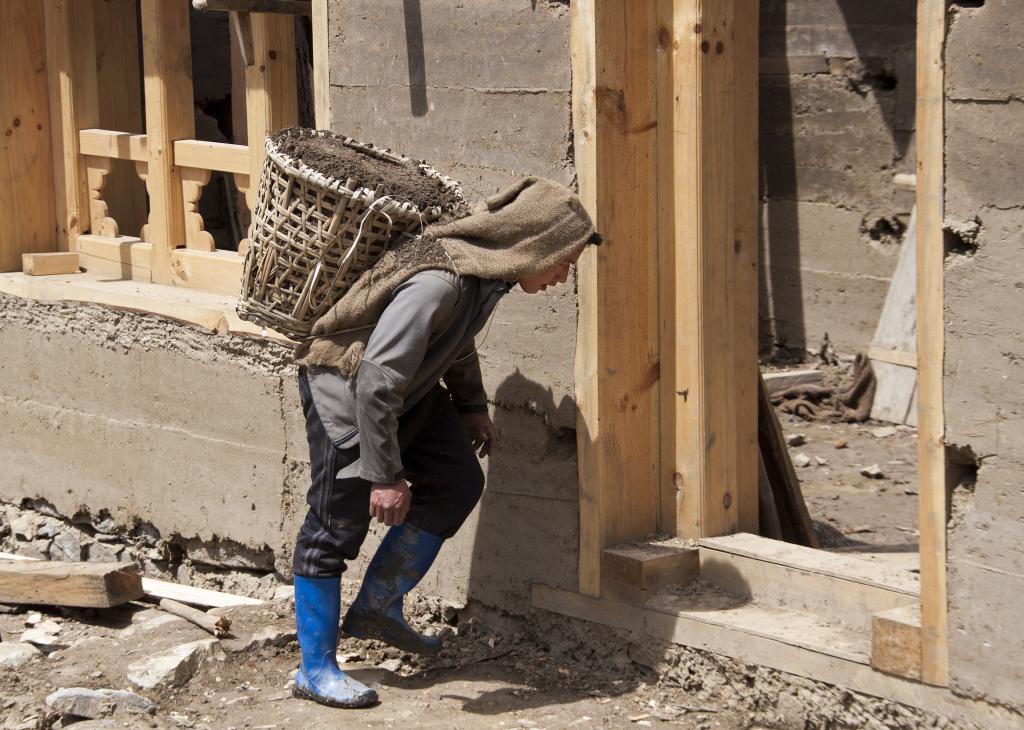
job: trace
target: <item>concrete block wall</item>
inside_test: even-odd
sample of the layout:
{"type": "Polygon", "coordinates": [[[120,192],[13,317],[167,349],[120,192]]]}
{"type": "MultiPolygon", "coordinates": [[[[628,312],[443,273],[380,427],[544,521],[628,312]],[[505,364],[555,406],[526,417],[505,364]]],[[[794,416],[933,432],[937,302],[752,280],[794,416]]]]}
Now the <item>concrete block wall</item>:
{"type": "Polygon", "coordinates": [[[945,415],[956,481],[951,496],[952,512],[948,535],[951,677],[954,691],[1024,708],[1024,635],[1020,630],[1021,597],[1024,593],[1024,433],[1024,338],[1019,327],[1024,310],[1024,161],[1024,50],[1020,41],[1024,7],[1018,0],[987,0],[983,3],[953,3],[946,50],[945,224],[951,235],[946,264],[945,415]]]}
{"type": "Polygon", "coordinates": [[[913,193],[895,190],[891,180],[897,172],[914,172],[915,0],[761,0],[761,76],[761,354],[801,359],[806,349],[818,349],[826,333],[842,353],[864,351],[870,343],[897,258],[901,228],[906,225],[913,205],[913,193]]]}

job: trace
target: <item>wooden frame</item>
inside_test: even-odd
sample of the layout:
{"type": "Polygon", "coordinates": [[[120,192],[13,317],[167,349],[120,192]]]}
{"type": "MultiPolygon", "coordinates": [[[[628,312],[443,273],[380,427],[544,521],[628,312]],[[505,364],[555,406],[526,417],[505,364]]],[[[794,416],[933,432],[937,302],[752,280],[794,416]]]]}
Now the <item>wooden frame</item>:
{"type": "Polygon", "coordinates": [[[571,4],[575,155],[580,193],[606,243],[583,256],[579,268],[580,313],[576,365],[580,491],[580,592],[601,595],[601,554],[605,548],[659,531],[693,538],[757,528],[756,404],[757,362],[757,177],[756,173],[757,45],[756,0],[595,0],[571,4]],[[738,11],[745,23],[733,23],[738,11]]]}
{"type": "Polygon", "coordinates": [[[63,231],[62,249],[77,250],[80,237],[87,246],[81,257],[82,266],[111,271],[118,266],[130,278],[226,293],[238,293],[246,241],[241,241],[238,252],[216,251],[196,206],[213,170],[230,173],[251,204],[265,154],[263,140],[272,131],[297,124],[298,114],[295,79],[294,32],[292,16],[253,13],[254,64],[245,70],[248,146],[195,141],[191,73],[188,3],[142,0],[142,43],[145,71],[146,135],[98,128],[95,40],[92,33],[91,3],[46,0],[47,52],[51,74],[51,107],[55,149],[60,151],[54,165],[59,229],[63,231]],[[115,160],[133,161],[150,194],[148,222],[137,236],[124,236],[103,198],[107,177],[115,160]],[[121,257],[116,266],[110,256],[121,257]]]}
{"type": "Polygon", "coordinates": [[[943,226],[944,204],[944,75],[943,55],[946,31],[946,0],[918,0],[917,23],[917,194],[917,340],[919,492],[919,518],[921,573],[921,607],[922,681],[938,685],[949,685],[947,584],[946,580],[946,533],[947,505],[943,376],[944,372],[944,262],[945,252],[943,226]]]}

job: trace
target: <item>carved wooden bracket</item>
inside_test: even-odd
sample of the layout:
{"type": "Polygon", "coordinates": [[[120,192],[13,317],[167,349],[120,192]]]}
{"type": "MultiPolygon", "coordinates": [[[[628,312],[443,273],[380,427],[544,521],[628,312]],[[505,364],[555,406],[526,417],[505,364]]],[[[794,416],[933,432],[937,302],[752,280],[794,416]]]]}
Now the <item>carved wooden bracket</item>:
{"type": "Polygon", "coordinates": [[[203,189],[209,182],[211,178],[211,171],[194,168],[181,168],[181,174],[185,215],[185,225],[186,247],[194,250],[215,251],[215,243],[211,234],[205,230],[205,224],[197,208],[203,189]]]}
{"type": "MultiPolygon", "coordinates": [[[[148,190],[148,161],[135,161],[135,165],[136,173],[143,182],[147,184],[147,192],[148,190]]],[[[140,240],[146,242],[150,241],[149,232],[149,223],[147,222],[142,228],[139,234],[140,240]]]]}
{"type": "Polygon", "coordinates": [[[89,211],[90,229],[93,234],[110,237],[117,237],[119,234],[117,221],[108,216],[108,207],[102,196],[102,191],[112,167],[112,159],[103,157],[86,156],[85,161],[89,194],[89,211]]]}

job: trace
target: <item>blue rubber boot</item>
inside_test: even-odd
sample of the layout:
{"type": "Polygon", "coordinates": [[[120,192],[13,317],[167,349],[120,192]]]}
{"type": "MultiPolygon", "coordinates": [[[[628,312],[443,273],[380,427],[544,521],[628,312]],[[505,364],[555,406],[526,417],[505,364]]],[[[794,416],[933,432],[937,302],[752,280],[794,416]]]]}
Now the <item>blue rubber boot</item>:
{"type": "Polygon", "coordinates": [[[367,707],[379,702],[376,691],[351,678],[337,667],[335,655],[338,639],[338,626],[340,614],[340,577],[314,578],[294,576],[297,633],[301,651],[301,663],[295,679],[294,696],[311,700],[329,706],[345,708],[367,707]]]}
{"type": "Polygon", "coordinates": [[[403,614],[403,597],[417,585],[433,563],[444,540],[407,523],[390,528],[366,571],[361,588],[342,625],[342,630],[348,635],[360,638],[378,640],[405,651],[422,654],[436,653],[441,649],[441,638],[419,634],[406,621],[403,614]]]}

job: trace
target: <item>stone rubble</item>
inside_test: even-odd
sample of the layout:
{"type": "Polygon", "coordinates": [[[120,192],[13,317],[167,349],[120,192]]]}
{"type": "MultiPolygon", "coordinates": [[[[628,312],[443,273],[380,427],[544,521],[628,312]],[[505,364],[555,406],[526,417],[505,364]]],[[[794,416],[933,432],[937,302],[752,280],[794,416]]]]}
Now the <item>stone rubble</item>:
{"type": "Polygon", "coordinates": [[[52,711],[67,715],[89,719],[97,719],[112,714],[115,709],[121,708],[133,713],[151,713],[154,708],[153,703],[146,698],[129,691],[106,689],[95,690],[81,687],[61,688],[47,696],[46,705],[52,711]]]}
{"type": "Polygon", "coordinates": [[[130,665],[127,670],[127,677],[132,684],[145,689],[182,686],[188,682],[202,663],[208,659],[223,660],[225,656],[224,651],[217,639],[212,638],[192,642],[178,646],[159,654],[151,656],[130,665]]]}

